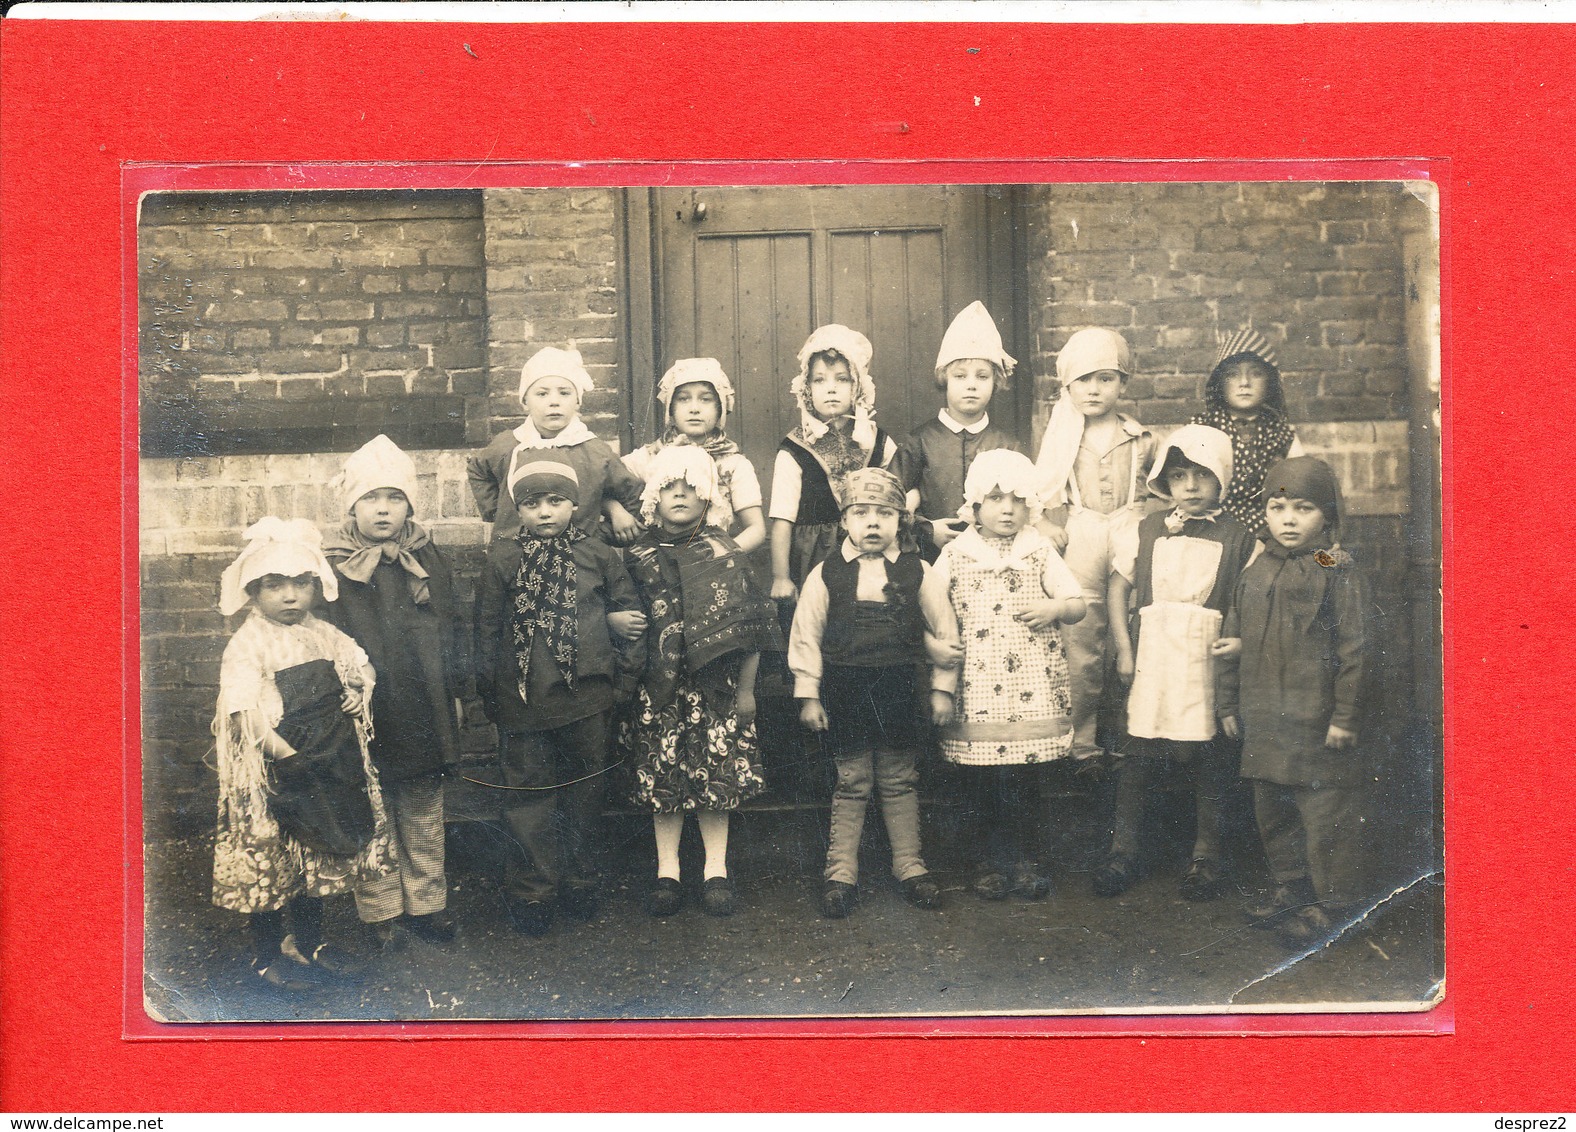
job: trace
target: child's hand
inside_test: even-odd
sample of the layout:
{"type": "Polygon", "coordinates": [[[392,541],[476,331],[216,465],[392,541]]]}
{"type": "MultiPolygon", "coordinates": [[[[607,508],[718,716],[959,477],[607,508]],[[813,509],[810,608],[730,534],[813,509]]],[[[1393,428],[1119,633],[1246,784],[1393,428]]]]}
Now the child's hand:
{"type": "Polygon", "coordinates": [[[925,637],[925,644],[930,661],[935,666],[950,670],[959,667],[963,658],[963,649],[960,643],[954,640],[933,637],[927,633],[925,637]]]}
{"type": "Polygon", "coordinates": [[[1222,731],[1228,738],[1235,739],[1240,738],[1240,728],[1238,719],[1234,715],[1221,718],[1221,727],[1222,731]]]}
{"type": "Polygon", "coordinates": [[[639,641],[646,631],[648,623],[645,614],[638,610],[628,610],[607,613],[607,622],[610,630],[623,640],[631,643],[639,641]]]}
{"type": "Polygon", "coordinates": [[[800,714],[801,723],[810,730],[816,732],[822,732],[828,729],[828,719],[823,706],[818,699],[807,699],[802,702],[800,714]]]}
{"type": "Polygon", "coordinates": [[[780,601],[796,599],[797,594],[797,588],[789,578],[773,578],[770,590],[770,597],[774,600],[780,601]]]}
{"type": "Polygon", "coordinates": [[[931,531],[933,543],[937,549],[944,547],[960,535],[966,527],[955,527],[951,524],[956,520],[941,521],[937,520],[932,526],[931,531]]]}
{"type": "Polygon", "coordinates": [[[457,727],[463,731],[466,723],[466,715],[463,701],[458,697],[454,697],[453,703],[457,727]]]}
{"type": "Polygon", "coordinates": [[[611,529],[612,541],[619,546],[629,545],[643,533],[644,529],[643,525],[621,505],[610,502],[607,511],[611,529]]]}
{"type": "Polygon", "coordinates": [[[1046,520],[1040,524],[1040,529],[1049,538],[1058,554],[1065,551],[1068,541],[1066,528],[1046,520]]]}
{"type": "Polygon", "coordinates": [[[741,728],[754,721],[757,710],[756,698],[753,690],[741,687],[738,691],[735,698],[734,713],[741,728]]]}
{"type": "Polygon", "coordinates": [[[1134,659],[1130,651],[1128,652],[1119,651],[1116,657],[1115,664],[1117,675],[1124,687],[1130,687],[1134,679],[1135,667],[1134,659]]]}
{"type": "Polygon", "coordinates": [[[363,714],[364,708],[364,702],[361,690],[347,686],[343,688],[341,700],[342,711],[346,714],[353,716],[359,716],[363,714]]]}
{"type": "Polygon", "coordinates": [[[954,714],[954,698],[952,694],[941,690],[931,690],[931,712],[933,725],[944,726],[952,722],[954,714]]]}
{"type": "Polygon", "coordinates": [[[1238,656],[1242,649],[1242,639],[1235,637],[1223,637],[1216,640],[1209,651],[1214,658],[1228,658],[1238,656]]]}
{"type": "Polygon", "coordinates": [[[1015,619],[1036,632],[1055,626],[1063,611],[1063,603],[1055,599],[1045,599],[1030,604],[1025,610],[1015,615],[1015,619]]]}
{"type": "Polygon", "coordinates": [[[1353,748],[1357,741],[1357,732],[1331,724],[1328,729],[1324,746],[1330,749],[1343,750],[1353,748]]]}

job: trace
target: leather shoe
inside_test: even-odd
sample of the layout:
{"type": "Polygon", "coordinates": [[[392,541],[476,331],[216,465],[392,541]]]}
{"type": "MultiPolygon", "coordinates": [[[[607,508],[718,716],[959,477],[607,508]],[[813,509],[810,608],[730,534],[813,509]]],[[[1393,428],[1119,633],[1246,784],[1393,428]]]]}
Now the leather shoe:
{"type": "Polygon", "coordinates": [[[856,887],[845,882],[829,881],[823,890],[820,907],[823,917],[838,919],[849,917],[854,908],[857,897],[856,887]]]}
{"type": "Polygon", "coordinates": [[[901,882],[900,888],[905,899],[916,908],[938,910],[942,904],[942,894],[939,885],[927,874],[922,874],[901,882]]]}
{"type": "Polygon", "coordinates": [[[678,880],[666,877],[659,877],[646,899],[645,906],[648,914],[655,917],[661,917],[671,915],[681,910],[684,904],[684,890],[678,880]]]}

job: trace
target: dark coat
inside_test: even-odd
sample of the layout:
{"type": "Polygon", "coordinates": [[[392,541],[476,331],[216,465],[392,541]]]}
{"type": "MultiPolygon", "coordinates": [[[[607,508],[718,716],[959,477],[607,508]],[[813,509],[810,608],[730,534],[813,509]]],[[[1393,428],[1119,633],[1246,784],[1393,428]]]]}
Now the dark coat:
{"type": "Polygon", "coordinates": [[[451,568],[437,547],[430,543],[413,553],[429,577],[429,601],[419,605],[410,597],[409,576],[395,561],[381,561],[368,584],[347,579],[335,566],[339,590],[339,600],[325,604],[324,618],[354,639],[365,650],[377,675],[372,700],[373,740],[370,750],[381,777],[393,782],[436,774],[459,761],[460,749],[454,702],[464,688],[466,667],[451,568]]]}

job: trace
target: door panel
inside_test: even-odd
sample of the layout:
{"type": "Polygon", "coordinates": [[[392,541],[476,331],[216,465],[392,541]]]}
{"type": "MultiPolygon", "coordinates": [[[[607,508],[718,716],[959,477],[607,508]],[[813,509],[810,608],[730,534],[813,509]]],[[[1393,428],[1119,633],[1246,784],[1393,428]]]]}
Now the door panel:
{"type": "MultiPolygon", "coordinates": [[[[975,299],[986,299],[984,189],[952,186],[840,187],[658,189],[653,194],[658,356],[651,386],[636,390],[636,404],[648,403],[657,375],[680,356],[714,356],[721,362],[737,389],[737,407],[728,429],[755,465],[768,492],[774,449],[799,418],[787,388],[797,369],[796,355],[812,328],[839,321],[865,333],[873,343],[878,421],[898,438],[935,412],[939,402],[931,380],[941,335],[953,314],[975,299]]],[[[1011,398],[1001,398],[992,415],[1010,428],[1014,414],[1011,398]]],[[[1007,334],[1012,311],[992,311],[1007,334]]],[[[637,441],[655,436],[660,423],[654,419],[637,441]]]]}

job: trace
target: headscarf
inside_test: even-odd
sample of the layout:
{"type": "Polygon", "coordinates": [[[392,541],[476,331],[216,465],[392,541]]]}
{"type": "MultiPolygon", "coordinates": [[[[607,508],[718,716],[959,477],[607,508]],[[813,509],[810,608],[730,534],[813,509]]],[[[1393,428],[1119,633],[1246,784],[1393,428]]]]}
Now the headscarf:
{"type": "Polygon", "coordinates": [[[978,358],[992,363],[1000,369],[1004,378],[1010,377],[1017,363],[1005,350],[998,327],[982,302],[975,301],[961,311],[952,321],[942,339],[935,366],[938,371],[953,361],[978,358]]]}
{"type": "Polygon", "coordinates": [[[729,456],[739,453],[741,448],[724,433],[728,414],[734,408],[735,396],[731,383],[715,358],[679,359],[664,375],[657,389],[657,396],[663,407],[665,426],[662,437],[643,446],[646,457],[653,459],[670,446],[699,446],[717,465],[719,496],[712,501],[711,520],[713,525],[726,530],[732,523],[732,510],[728,504],[731,497],[731,474],[722,468],[720,462],[729,456]],[[720,411],[718,427],[697,442],[681,432],[671,422],[671,399],[679,387],[694,382],[710,383],[718,398],[720,411]]]}
{"type": "Polygon", "coordinates": [[[834,354],[847,362],[854,383],[852,440],[867,452],[875,446],[876,429],[873,419],[876,387],[868,370],[874,351],[868,339],[859,332],[838,324],[828,324],[813,331],[798,354],[799,372],[790,384],[790,391],[800,407],[801,423],[792,433],[807,447],[811,447],[828,432],[829,423],[820,420],[814,413],[811,401],[808,377],[812,359],[820,353],[834,354]]]}
{"type": "Polygon", "coordinates": [[[592,380],[577,349],[566,350],[549,346],[541,349],[528,360],[523,367],[518,392],[518,396],[523,406],[528,389],[539,380],[546,377],[560,377],[569,381],[577,391],[577,400],[583,400],[584,395],[592,390],[592,380]]]}
{"type": "MultiPolygon", "coordinates": [[[[656,455],[651,465],[642,495],[641,518],[648,527],[656,522],[656,510],[662,488],[681,479],[693,486],[699,496],[709,507],[717,501],[720,491],[715,463],[707,453],[695,445],[663,447],[656,455]]],[[[706,518],[703,514],[701,521],[703,526],[706,518]]]]}
{"type": "MultiPolygon", "coordinates": [[[[1151,491],[1160,498],[1170,501],[1170,494],[1164,483],[1166,469],[1173,452],[1191,463],[1207,468],[1220,483],[1222,499],[1231,486],[1233,474],[1232,445],[1229,436],[1215,428],[1197,424],[1187,424],[1178,429],[1161,445],[1148,478],[1151,491]]],[[[1179,534],[1185,522],[1195,520],[1212,520],[1224,509],[1218,506],[1204,515],[1187,515],[1178,508],[1165,518],[1168,533],[1179,534]]]]}
{"type": "Polygon", "coordinates": [[[1005,449],[997,449],[979,453],[969,466],[964,483],[964,500],[959,512],[961,517],[973,522],[975,506],[995,489],[1024,500],[1029,510],[1028,523],[1033,524],[1039,517],[1043,508],[1040,494],[1042,478],[1035,465],[1023,454],[1005,449]]]}
{"type": "Polygon", "coordinates": [[[1132,370],[1131,350],[1125,339],[1115,331],[1092,327],[1076,331],[1057,355],[1057,374],[1061,389],[1044,435],[1036,464],[1043,478],[1041,493],[1045,507],[1054,508],[1068,501],[1067,486],[1073,471],[1086,420],[1071,400],[1070,384],[1079,377],[1102,370],[1113,370],[1130,377],[1132,370]]]}
{"type": "MultiPolygon", "coordinates": [[[[375,543],[360,532],[352,515],[324,541],[324,556],[336,563],[340,575],[363,584],[369,584],[381,560],[394,561],[405,571],[412,600],[418,605],[430,602],[429,575],[413,553],[431,542],[429,534],[411,519],[390,539],[375,543]]],[[[330,481],[329,488],[339,492],[348,513],[363,496],[383,487],[402,491],[414,511],[417,483],[414,461],[382,433],[346,458],[341,474],[330,481]]]]}
{"type": "Polygon", "coordinates": [[[232,615],[244,607],[250,599],[245,587],[253,581],[271,574],[291,578],[314,573],[320,580],[325,601],[337,601],[338,587],[333,570],[322,553],[320,533],[315,525],[303,519],[283,520],[273,516],[266,516],[247,528],[243,535],[246,545],[222,574],[219,609],[225,616],[232,615]]]}
{"type": "Polygon", "coordinates": [[[1244,524],[1260,538],[1268,532],[1258,491],[1268,467],[1287,456],[1296,437],[1284,411],[1284,395],[1274,351],[1261,334],[1245,328],[1219,341],[1216,363],[1205,387],[1206,409],[1192,418],[1194,423],[1219,429],[1231,437],[1235,479],[1230,491],[1223,492],[1221,507],[1244,524]],[[1264,400],[1255,418],[1243,420],[1233,416],[1224,398],[1225,372],[1231,363],[1252,360],[1260,363],[1269,370],[1264,400]]]}
{"type": "Polygon", "coordinates": [[[907,512],[906,494],[898,477],[887,469],[876,467],[865,467],[849,473],[846,479],[840,507],[844,510],[850,507],[863,504],[891,507],[903,513],[907,512]]]}
{"type": "Polygon", "coordinates": [[[362,497],[379,488],[389,488],[401,491],[409,502],[413,512],[417,496],[417,476],[414,461],[386,435],[380,434],[346,458],[342,472],[329,482],[330,489],[340,492],[344,510],[349,512],[362,497]]]}

